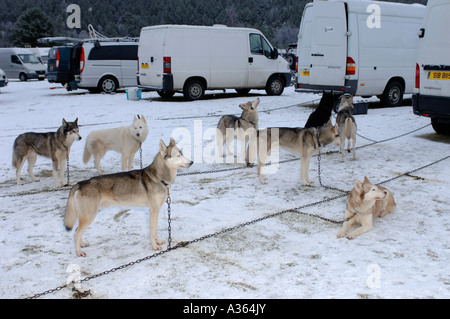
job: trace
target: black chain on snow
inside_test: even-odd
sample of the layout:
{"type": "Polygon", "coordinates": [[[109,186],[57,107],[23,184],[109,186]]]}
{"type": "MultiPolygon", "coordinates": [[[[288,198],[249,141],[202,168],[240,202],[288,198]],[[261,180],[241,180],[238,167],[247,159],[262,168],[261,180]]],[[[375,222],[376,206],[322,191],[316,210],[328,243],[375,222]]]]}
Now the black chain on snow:
{"type": "MultiPolygon", "coordinates": [[[[306,208],[319,205],[324,203],[333,201],[345,197],[350,192],[346,191],[343,194],[311,203],[299,206],[295,208],[285,210],[274,213],[246,222],[206,235],[192,240],[179,242],[174,247],[170,247],[171,235],[169,235],[170,240],[169,242],[169,246],[166,250],[162,250],[153,254],[122,265],[85,278],[74,283],[79,283],[86,282],[92,279],[97,278],[134,265],[158,256],[188,245],[194,243],[222,234],[230,232],[235,230],[267,219],[272,218],[288,213],[295,213],[306,216],[315,218],[336,224],[341,224],[346,220],[339,221],[313,214],[301,212],[300,210],[306,208]]],[[[431,166],[448,159],[450,155],[449,155],[438,160],[389,179],[378,183],[377,185],[385,184],[399,178],[431,166]]],[[[60,290],[67,287],[70,284],[66,284],[34,295],[26,298],[27,299],[34,299],[60,290]]]]}

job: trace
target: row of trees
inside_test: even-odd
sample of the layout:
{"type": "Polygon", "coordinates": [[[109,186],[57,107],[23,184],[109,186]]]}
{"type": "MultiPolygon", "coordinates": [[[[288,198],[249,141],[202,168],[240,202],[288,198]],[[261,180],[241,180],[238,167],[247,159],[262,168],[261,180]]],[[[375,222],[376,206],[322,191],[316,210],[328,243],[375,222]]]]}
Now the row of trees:
{"type": "MultiPolygon", "coordinates": [[[[289,43],[296,41],[299,26],[304,6],[313,0],[137,0],[133,1],[109,0],[1,0],[0,5],[0,47],[29,45],[36,46],[36,39],[40,37],[53,36],[88,37],[87,25],[91,23],[98,32],[111,37],[139,36],[140,29],[145,26],[163,24],[177,24],[204,25],[223,24],[230,26],[254,27],[262,31],[276,47],[285,47],[289,43]],[[81,28],[70,29],[67,25],[66,21],[70,14],[66,11],[68,6],[74,3],[80,6],[81,28]]],[[[425,4],[427,0],[396,0],[396,2],[417,2],[425,4]]]]}

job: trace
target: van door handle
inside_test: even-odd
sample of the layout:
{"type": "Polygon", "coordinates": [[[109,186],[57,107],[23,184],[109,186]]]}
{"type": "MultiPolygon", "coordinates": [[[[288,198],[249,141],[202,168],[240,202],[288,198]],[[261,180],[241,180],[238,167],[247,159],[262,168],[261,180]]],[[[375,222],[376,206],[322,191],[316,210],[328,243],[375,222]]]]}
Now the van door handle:
{"type": "Polygon", "coordinates": [[[319,57],[323,57],[324,55],[325,54],[317,53],[312,53],[311,56],[319,57]]]}
{"type": "Polygon", "coordinates": [[[249,63],[253,63],[253,57],[249,57],[248,60],[249,63]]]}

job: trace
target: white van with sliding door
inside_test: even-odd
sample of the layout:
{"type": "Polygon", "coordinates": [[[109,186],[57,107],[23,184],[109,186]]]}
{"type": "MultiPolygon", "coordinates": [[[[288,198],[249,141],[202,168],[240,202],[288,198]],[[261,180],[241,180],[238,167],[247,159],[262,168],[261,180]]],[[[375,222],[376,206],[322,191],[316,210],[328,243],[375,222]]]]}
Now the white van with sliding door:
{"type": "Polygon", "coordinates": [[[450,134],[450,37],[449,33],[450,29],[450,0],[428,0],[427,7],[427,11],[423,26],[419,32],[419,51],[416,66],[416,87],[413,96],[413,112],[418,115],[429,117],[436,132],[450,134]]]}
{"type": "Polygon", "coordinates": [[[227,27],[223,25],[207,26],[162,25],[145,27],[141,30],[138,56],[139,58],[139,77],[140,87],[157,91],[162,97],[171,97],[177,92],[183,93],[186,100],[198,100],[204,96],[205,90],[226,89],[234,89],[239,93],[247,93],[252,89],[265,89],[268,95],[280,95],[286,86],[290,85],[291,77],[287,61],[283,59],[260,31],[255,29],[227,27]]]}
{"type": "Polygon", "coordinates": [[[137,72],[137,58],[138,44],[137,39],[130,41],[105,41],[91,40],[82,44],[80,56],[80,70],[78,87],[86,89],[92,92],[102,92],[111,93],[122,87],[138,86],[136,78],[137,72]]]}
{"type": "Polygon", "coordinates": [[[401,104],[404,93],[413,93],[415,78],[415,64],[418,46],[417,33],[421,26],[425,13],[425,6],[417,4],[405,4],[376,1],[354,0],[333,0],[327,1],[315,0],[305,6],[299,29],[297,53],[298,57],[296,80],[296,92],[319,92],[325,89],[364,97],[378,96],[384,105],[396,106],[401,104]]]}

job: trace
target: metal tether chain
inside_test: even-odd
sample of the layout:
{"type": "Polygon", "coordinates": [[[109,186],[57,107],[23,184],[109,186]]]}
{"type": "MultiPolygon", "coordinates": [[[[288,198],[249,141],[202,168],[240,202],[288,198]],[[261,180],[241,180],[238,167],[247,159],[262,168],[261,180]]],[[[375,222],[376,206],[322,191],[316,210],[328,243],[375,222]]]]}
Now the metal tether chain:
{"type": "Polygon", "coordinates": [[[168,186],[167,189],[167,197],[166,201],[168,208],[167,206],[168,214],[168,248],[171,248],[171,203],[170,190],[168,186]]]}
{"type": "Polygon", "coordinates": [[[67,152],[66,156],[67,176],[67,185],[70,185],[70,171],[69,158],[69,154],[70,150],[68,149],[65,151],[67,152]]]}
{"type": "Polygon", "coordinates": [[[140,149],[139,147],[140,157],[140,169],[143,169],[143,165],[142,154],[142,143],[140,143],[140,149]]]}

